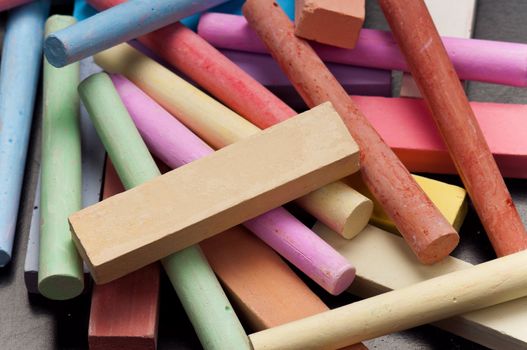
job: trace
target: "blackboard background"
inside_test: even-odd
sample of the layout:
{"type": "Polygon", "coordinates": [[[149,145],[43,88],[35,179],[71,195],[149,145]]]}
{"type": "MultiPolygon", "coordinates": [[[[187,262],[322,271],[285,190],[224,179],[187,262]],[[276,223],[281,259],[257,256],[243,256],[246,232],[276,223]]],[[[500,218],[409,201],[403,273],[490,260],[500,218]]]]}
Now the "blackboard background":
{"type": "MultiPolygon", "coordinates": [[[[89,306],[89,293],[68,302],[53,302],[38,296],[29,296],[26,291],[23,278],[23,268],[40,156],[40,134],[41,124],[39,103],[37,103],[27,164],[17,229],[13,261],[0,271],[0,349],[86,349],[89,306]]],[[[478,0],[474,38],[519,42],[527,42],[527,0],[478,0]]],[[[161,313],[159,333],[159,349],[200,349],[201,347],[167,278],[163,275],[161,301],[161,313]]],[[[372,349],[486,349],[483,347],[430,326],[424,326],[365,342],[372,349]]],[[[471,207],[461,231],[462,242],[455,252],[454,256],[473,263],[479,263],[494,258],[494,254],[474,211],[471,207]]],[[[470,82],[467,88],[470,100],[509,103],[527,103],[527,89],[514,88],[489,84],[470,82]]],[[[527,180],[506,180],[524,222],[527,223],[527,180]]],[[[367,0],[367,12],[366,27],[388,30],[386,22],[375,0],[367,0]]],[[[354,301],[348,294],[336,298],[331,297],[319,288],[306,281],[325,302],[333,308],[354,301]]],[[[53,13],[71,14],[71,6],[53,6],[53,13]]],[[[459,178],[455,176],[431,176],[451,183],[460,184],[459,178]]],[[[399,91],[400,74],[394,72],[394,91],[399,91]]]]}

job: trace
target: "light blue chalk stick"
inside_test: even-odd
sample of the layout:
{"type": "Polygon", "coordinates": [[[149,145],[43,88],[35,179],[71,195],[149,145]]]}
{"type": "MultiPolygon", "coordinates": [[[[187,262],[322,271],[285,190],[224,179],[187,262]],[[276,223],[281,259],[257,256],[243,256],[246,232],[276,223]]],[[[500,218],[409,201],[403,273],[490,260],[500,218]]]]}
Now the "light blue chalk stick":
{"type": "Polygon", "coordinates": [[[11,258],[16,223],[28,144],[34,105],[40,69],[42,62],[42,47],[44,23],[48,13],[50,4],[49,0],[39,0],[16,8],[10,11],[7,23],[0,70],[0,266],[7,264],[11,258]]]}
{"type": "MultiPolygon", "coordinates": [[[[213,12],[226,13],[240,15],[242,14],[241,9],[245,0],[232,0],[220,5],[212,8],[205,12],[213,12]]],[[[294,0],[277,0],[278,3],[291,20],[294,20],[294,0]]],[[[199,13],[192,16],[186,18],[181,21],[183,24],[195,31],[197,27],[201,13],[199,13]]]]}
{"type": "Polygon", "coordinates": [[[84,0],[75,0],[74,7],[73,16],[78,20],[76,21],[81,21],[92,16],[98,12],[92,7],[84,0]]]}
{"type": "Polygon", "coordinates": [[[57,67],[61,67],[80,60],[116,45],[138,37],[198,12],[228,1],[226,0],[130,0],[107,10],[101,12],[74,25],[47,36],[44,46],[44,51],[49,63],[57,67]]]}
{"type": "MultiPolygon", "coordinates": [[[[82,204],[84,208],[99,202],[102,194],[102,188],[104,173],[105,150],[89,117],[89,115],[84,106],[81,106],[81,113],[80,122],[81,128],[82,170],[82,204]]],[[[24,278],[27,291],[32,294],[39,294],[38,285],[40,220],[40,180],[35,194],[35,198],[24,267],[24,278]]],[[[80,62],[80,75],[82,80],[91,75],[103,71],[100,67],[95,64],[92,57],[88,57],[80,62]]],[[[89,271],[86,265],[84,265],[85,279],[85,285],[89,279],[89,271]]]]}

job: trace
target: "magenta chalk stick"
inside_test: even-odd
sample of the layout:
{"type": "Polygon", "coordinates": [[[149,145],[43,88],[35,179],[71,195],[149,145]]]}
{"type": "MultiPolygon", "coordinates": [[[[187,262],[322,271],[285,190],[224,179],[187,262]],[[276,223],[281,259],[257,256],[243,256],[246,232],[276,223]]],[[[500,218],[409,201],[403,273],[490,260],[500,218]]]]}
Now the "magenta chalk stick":
{"type": "MultiPolygon", "coordinates": [[[[480,81],[515,86],[527,86],[527,44],[471,39],[443,37],[442,40],[460,79],[480,81]]],[[[368,29],[362,29],[355,49],[345,49],[313,43],[313,47],[324,61],[366,67],[393,70],[409,71],[404,58],[390,32],[368,29]]],[[[260,53],[268,53],[264,45],[247,23],[244,17],[235,15],[214,13],[207,13],[201,17],[198,27],[198,34],[215,46],[219,48],[260,53]]]]}
{"type": "MultiPolygon", "coordinates": [[[[243,223],[246,227],[329,292],[333,294],[338,294],[345,290],[353,280],[355,275],[355,268],[349,262],[326,243],[317,235],[284,209],[280,207],[272,210],[258,217],[243,223]]],[[[172,168],[178,167],[212,153],[213,150],[170,114],[127,79],[118,75],[113,75],[112,80],[121,98],[149,149],[160,159],[172,168]]]]}

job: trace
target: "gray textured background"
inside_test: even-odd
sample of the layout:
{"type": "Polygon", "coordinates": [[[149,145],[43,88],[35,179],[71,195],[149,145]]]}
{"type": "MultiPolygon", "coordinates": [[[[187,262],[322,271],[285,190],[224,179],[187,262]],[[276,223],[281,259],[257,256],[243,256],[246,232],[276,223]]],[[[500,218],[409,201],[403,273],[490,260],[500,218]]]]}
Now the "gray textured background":
{"type": "MultiPolygon", "coordinates": [[[[89,306],[89,297],[85,295],[68,302],[52,302],[38,296],[28,296],[23,282],[23,267],[40,155],[40,110],[37,105],[27,165],[12,263],[0,271],[0,299],[3,307],[0,313],[0,349],[87,349],[87,329],[89,306]]],[[[475,38],[520,42],[527,42],[527,0],[479,0],[475,28],[475,38]]],[[[161,314],[159,334],[159,349],[199,349],[200,345],[166,277],[164,275],[161,299],[161,314]]],[[[368,341],[369,349],[485,349],[480,346],[430,326],[425,326],[368,341]]],[[[476,263],[491,259],[494,255],[478,219],[471,208],[461,232],[462,242],[455,252],[456,256],[472,263],[476,263]]],[[[527,103],[527,90],[523,89],[471,82],[468,88],[470,100],[512,103],[527,103]]],[[[527,181],[509,180],[507,184],[525,223],[527,219],[527,181]]],[[[367,27],[389,29],[376,1],[367,1],[367,27]]],[[[332,308],[353,301],[352,297],[346,295],[334,298],[307,282],[332,308]]],[[[437,177],[448,182],[459,184],[459,180],[456,176],[437,177]]],[[[68,13],[66,8],[55,8],[56,12],[68,13]]],[[[396,84],[401,74],[394,74],[396,84]]]]}

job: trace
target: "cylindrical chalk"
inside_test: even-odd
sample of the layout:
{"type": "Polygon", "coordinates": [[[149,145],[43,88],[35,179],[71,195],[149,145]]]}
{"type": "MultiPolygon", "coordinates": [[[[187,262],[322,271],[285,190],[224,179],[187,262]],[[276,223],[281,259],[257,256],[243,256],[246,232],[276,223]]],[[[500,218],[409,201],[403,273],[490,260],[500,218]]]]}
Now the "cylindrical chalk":
{"type": "MultiPolygon", "coordinates": [[[[339,294],[351,284],[356,270],[341,256],[309,229],[283,208],[277,208],[243,224],[298,268],[332,294],[339,294]]],[[[213,149],[208,146],[176,119],[133,84],[122,76],[114,75],[112,79],[122,100],[149,148],[157,157],[172,168],[178,167],[212,153],[213,149]]]]}
{"type": "Polygon", "coordinates": [[[401,50],[405,56],[414,78],[421,92],[455,165],[497,255],[501,256],[527,249],[527,233],[513,202],[468,100],[445,50],[431,17],[423,0],[380,0],[380,4],[401,50]]]}
{"type": "MultiPolygon", "coordinates": [[[[207,349],[250,349],[247,337],[229,302],[213,272],[198,246],[191,246],[162,260],[163,265],[194,327],[203,346],[207,349]]],[[[159,171],[155,163],[114,87],[110,78],[105,73],[99,73],[83,81],[79,87],[80,95],[108,152],[125,188],[129,189],[160,175],[159,171]],[[113,117],[107,118],[109,112],[113,117]]]]}
{"type": "Polygon", "coordinates": [[[294,36],[294,25],[272,0],[248,0],[242,9],[250,24],[262,38],[286,74],[309,106],[315,106],[326,101],[330,101],[343,119],[352,135],[361,148],[361,174],[368,187],[391,218],[418,258],[424,263],[434,263],[446,257],[457,245],[460,237],[457,233],[413,179],[408,171],[359,110],[307,42],[294,36]]]}
{"type": "Polygon", "coordinates": [[[40,0],[19,7],[13,10],[9,14],[3,46],[0,73],[0,202],[2,206],[0,213],[0,268],[10,261],[14,238],[22,184],[35,98],[38,82],[41,59],[42,39],[44,32],[44,24],[49,8],[49,0],[40,0]]]}
{"type": "Polygon", "coordinates": [[[0,0],[0,11],[4,11],[24,4],[30,2],[34,0],[0,0]]]}
{"type": "MultiPolygon", "coordinates": [[[[516,86],[527,86],[527,45],[523,44],[485,40],[443,37],[442,40],[460,79],[480,81],[516,86]]],[[[374,68],[410,71],[406,61],[390,32],[362,28],[356,47],[350,50],[313,43],[313,47],[324,61],[374,68]]],[[[216,47],[244,51],[264,53],[268,52],[262,42],[248,25],[245,19],[240,16],[226,14],[208,13],[201,17],[198,27],[198,34],[216,47]]]]}
{"type": "MultiPolygon", "coordinates": [[[[258,126],[266,127],[297,114],[293,110],[206,42],[195,33],[178,24],[174,24],[151,34],[140,38],[141,42],[171,63],[236,111],[253,122],[259,118],[275,122],[258,126]]],[[[206,95],[196,93],[183,97],[178,90],[196,90],[162,67],[145,58],[133,50],[119,47],[97,55],[96,60],[108,70],[124,74],[185,123],[207,142],[217,148],[230,144],[260,130],[206,95]],[[167,83],[167,88],[163,92],[158,83],[148,83],[153,73],[167,83]],[[200,106],[201,113],[195,113],[195,106],[200,106]],[[176,104],[189,106],[186,110],[176,104]],[[182,88],[173,89],[174,83],[182,88]],[[169,95],[166,91],[173,91],[174,95],[169,95]],[[191,103],[190,96],[197,100],[191,103]],[[140,66],[142,73],[135,69],[140,66]]],[[[372,204],[368,199],[348,187],[345,192],[334,192],[335,187],[324,189],[322,195],[316,191],[304,198],[300,204],[319,220],[347,238],[352,238],[364,228],[371,214],[372,204]]],[[[114,3],[122,0],[110,0],[114,3]]]]}
{"type": "MultiPolygon", "coordinates": [[[[72,241],[67,219],[69,215],[82,208],[81,159],[81,145],[79,123],[79,98],[77,89],[80,79],[80,64],[74,64],[57,70],[44,59],[43,77],[44,81],[44,110],[42,132],[41,191],[40,212],[41,218],[38,287],[41,294],[51,299],[60,300],[70,299],[80,294],[84,287],[84,276],[82,262],[72,241]]],[[[46,23],[46,33],[62,29],[77,22],[73,17],[56,15],[49,18],[46,23]]]]}
{"type": "Polygon", "coordinates": [[[373,297],[317,315],[250,335],[250,339],[254,349],[276,350],[309,349],[332,349],[432,322],[522,297],[527,295],[527,252],[521,252],[466,269],[441,276],[404,288],[373,297]]]}
{"type": "Polygon", "coordinates": [[[167,25],[192,14],[206,9],[227,1],[228,0],[204,0],[200,1],[186,0],[134,0],[125,3],[103,12],[99,13],[68,28],[48,35],[45,41],[44,48],[45,54],[49,62],[56,67],[61,67],[80,60],[117,44],[128,41],[167,25]]]}

